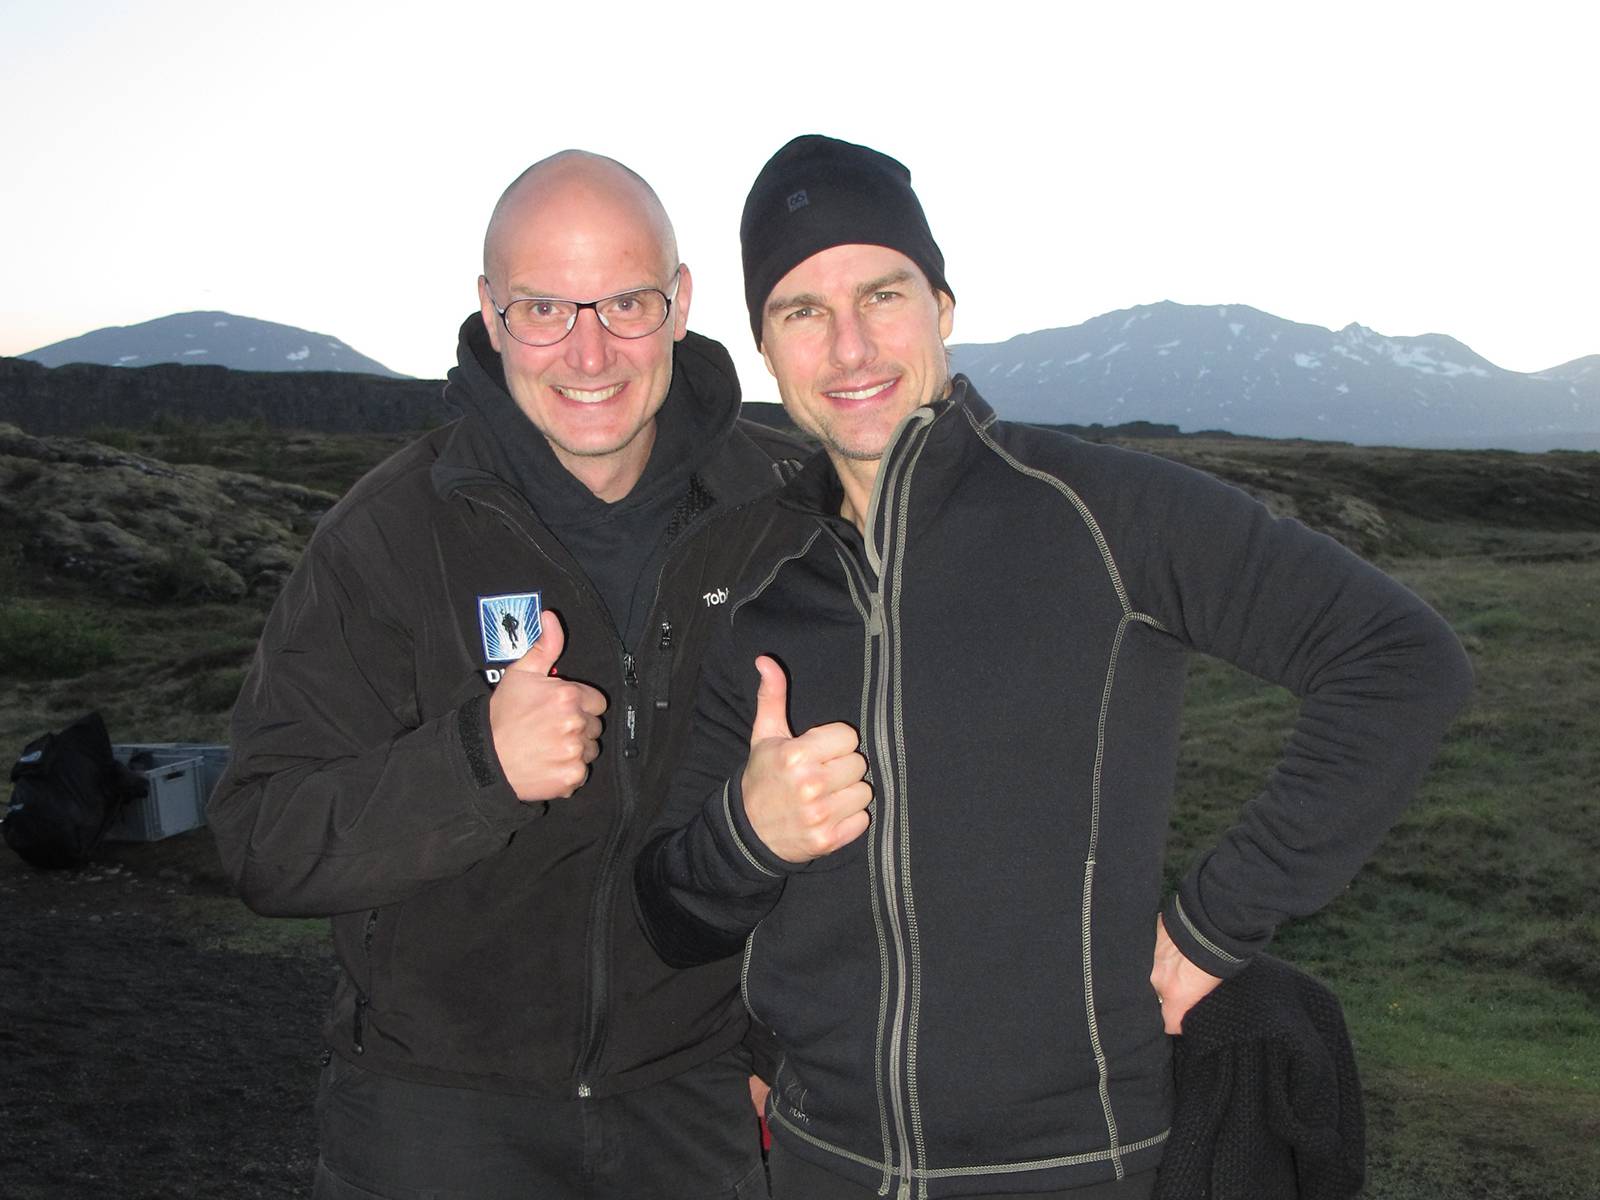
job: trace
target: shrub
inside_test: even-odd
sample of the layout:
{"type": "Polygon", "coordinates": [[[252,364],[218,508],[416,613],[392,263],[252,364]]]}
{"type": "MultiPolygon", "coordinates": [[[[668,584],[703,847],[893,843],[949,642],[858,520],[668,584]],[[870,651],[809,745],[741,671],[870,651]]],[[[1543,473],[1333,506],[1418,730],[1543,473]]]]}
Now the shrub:
{"type": "Polygon", "coordinates": [[[0,673],[29,678],[70,677],[81,674],[92,667],[115,659],[118,645],[115,634],[82,610],[57,610],[14,601],[0,603],[0,673]]]}
{"type": "Polygon", "coordinates": [[[138,438],[134,431],[127,428],[97,424],[89,427],[83,435],[87,440],[116,449],[124,451],[133,451],[138,449],[138,438]]]}
{"type": "Polygon", "coordinates": [[[202,676],[193,683],[189,698],[192,709],[197,712],[227,712],[234,706],[243,685],[246,671],[241,669],[210,672],[202,676]]]}

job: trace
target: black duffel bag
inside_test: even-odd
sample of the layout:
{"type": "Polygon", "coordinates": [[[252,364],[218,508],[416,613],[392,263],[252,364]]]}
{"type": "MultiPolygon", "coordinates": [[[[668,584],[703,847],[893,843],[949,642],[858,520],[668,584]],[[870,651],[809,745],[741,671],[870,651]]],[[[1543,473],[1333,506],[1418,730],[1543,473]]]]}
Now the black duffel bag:
{"type": "Polygon", "coordinates": [[[83,716],[58,733],[47,733],[27,744],[11,770],[12,794],[0,827],[7,845],[28,863],[41,868],[72,868],[84,865],[113,822],[123,804],[147,794],[148,781],[115,760],[106,726],[98,711],[83,716]]]}

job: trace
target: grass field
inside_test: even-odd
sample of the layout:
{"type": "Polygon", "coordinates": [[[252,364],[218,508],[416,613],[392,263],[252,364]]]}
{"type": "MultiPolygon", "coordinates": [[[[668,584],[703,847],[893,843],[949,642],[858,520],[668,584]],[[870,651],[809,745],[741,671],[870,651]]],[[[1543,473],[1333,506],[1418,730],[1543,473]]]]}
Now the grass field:
{"type": "MultiPolygon", "coordinates": [[[[1390,476],[1378,478],[1372,455],[1263,444],[1224,447],[1307,483],[1324,459],[1342,459],[1368,473],[1339,483],[1382,509],[1394,528],[1383,565],[1434,604],[1453,624],[1476,664],[1477,688],[1414,804],[1348,891],[1322,914],[1283,930],[1273,951],[1329,981],[1343,1000],[1361,1063],[1368,1102],[1369,1198],[1378,1199],[1600,1200],[1600,903],[1595,896],[1600,830],[1600,525],[1566,508],[1545,521],[1526,503],[1503,526],[1437,501],[1463,478],[1448,454],[1396,453],[1390,476]],[[1438,470],[1437,489],[1418,475],[1438,470]],[[1418,497],[1435,497],[1420,517],[1418,497]]],[[[263,603],[104,607],[78,588],[35,577],[0,531],[0,745],[14,746],[98,707],[118,741],[225,740],[226,718],[265,612],[263,603]]],[[[1169,869],[1174,875],[1259,787],[1293,718],[1293,698],[1218,663],[1197,659],[1192,668],[1169,869]]],[[[292,437],[238,429],[223,435],[183,428],[124,436],[132,448],[173,459],[259,469],[337,494],[398,440],[292,437]]],[[[267,953],[323,945],[321,922],[260,923],[237,904],[208,902],[194,916],[220,943],[267,953]]],[[[1536,478],[1553,456],[1507,457],[1505,466],[1536,478]]],[[[1587,456],[1568,456],[1549,470],[1594,469],[1587,456]]],[[[1470,460],[1477,479],[1495,463],[1479,454],[1470,460]]]]}
{"type": "MultiPolygon", "coordinates": [[[[1369,1197],[1393,1200],[1469,1197],[1600,1198],[1600,904],[1595,897],[1595,866],[1600,856],[1600,536],[1539,534],[1537,562],[1518,550],[1532,536],[1498,532],[1499,553],[1472,550],[1383,564],[1448,616],[1470,652],[1478,679],[1474,700],[1454,727],[1417,800],[1346,894],[1319,915],[1282,930],[1274,951],[1328,981],[1341,997],[1358,1051],[1368,1101],[1369,1197]]],[[[1175,872],[1261,782],[1260,767],[1288,730],[1293,698],[1213,661],[1195,660],[1191,675],[1180,791],[1168,867],[1175,872]]]]}

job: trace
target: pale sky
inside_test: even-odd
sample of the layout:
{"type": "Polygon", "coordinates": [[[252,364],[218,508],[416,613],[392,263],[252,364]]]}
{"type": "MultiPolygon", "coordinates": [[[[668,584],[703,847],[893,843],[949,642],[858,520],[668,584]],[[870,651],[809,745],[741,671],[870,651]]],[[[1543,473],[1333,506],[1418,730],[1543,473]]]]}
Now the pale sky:
{"type": "Polygon", "coordinates": [[[483,227],[500,189],[528,163],[569,145],[611,154],[652,181],[672,214],[695,285],[690,325],[732,349],[749,399],[776,398],[750,337],[742,299],[737,228],[742,201],[759,166],[790,136],[815,131],[878,147],[910,166],[958,298],[954,342],[989,342],[1143,303],[1247,304],[1291,320],[1337,328],[1355,320],[1387,335],[1450,334],[1501,367],[1532,372],[1600,351],[1600,7],[1573,3],[978,4],[770,3],[469,5],[449,16],[439,3],[0,0],[0,354],[15,354],[100,327],[213,308],[332,334],[401,373],[438,378],[453,364],[457,325],[474,306],[483,227]]]}

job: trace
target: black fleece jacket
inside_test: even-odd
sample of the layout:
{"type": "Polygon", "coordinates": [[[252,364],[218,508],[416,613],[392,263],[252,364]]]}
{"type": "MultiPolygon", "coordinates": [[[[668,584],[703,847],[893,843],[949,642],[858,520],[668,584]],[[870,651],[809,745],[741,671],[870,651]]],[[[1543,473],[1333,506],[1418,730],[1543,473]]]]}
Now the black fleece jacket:
{"type": "Polygon", "coordinates": [[[1292,690],[1302,706],[1279,763],[1233,827],[1199,858],[1165,908],[1166,928],[1188,958],[1219,977],[1241,971],[1284,919],[1319,908],[1348,882],[1407,800],[1470,685],[1470,668],[1450,628],[1415,595],[1338,545],[1210,477],[1164,460],[1000,421],[959,376],[950,399],[908,416],[882,459],[862,536],[838,515],[840,486],[822,456],[780,493],[780,513],[706,663],[692,748],[674,783],[663,829],[638,862],[638,905],[653,943],[673,962],[709,961],[744,946],[743,991],[750,1012],[773,1030],[785,1054],[772,1095],[771,1125],[788,1150],[858,1182],[932,1197],[1087,1185],[1155,1166],[1168,1131],[1169,1046],[1149,979],[1188,652],[1205,651],[1292,690]],[[763,652],[787,668],[792,730],[843,720],[858,727],[874,791],[867,834],[804,867],[776,859],[750,828],[739,791],[763,652]]]}
{"type": "Polygon", "coordinates": [[[270,615],[232,721],[232,760],[207,809],[224,863],[249,905],[266,914],[331,916],[341,973],[325,1035],[331,1048],[377,1073],[459,1087],[557,1096],[600,1095],[662,1080],[735,1044],[743,1031],[728,964],[673,972],[645,945],[628,902],[627,870],[685,744],[700,661],[722,592],[739,574],[766,516],[752,502],[780,481],[774,462],[795,444],[737,420],[739,388],[724,348],[692,334],[676,345],[672,386],[663,411],[685,426],[683,470],[659,473],[670,508],[665,544],[625,547],[635,575],[648,570],[640,644],[628,649],[582,565],[535,511],[560,489],[579,488],[537,439],[504,435],[513,407],[475,313],[463,327],[460,362],[448,385],[464,416],[407,447],[362,479],[322,522],[270,615]],[[560,615],[567,633],[560,673],[596,686],[608,696],[605,733],[588,782],[569,800],[521,804],[506,783],[489,737],[486,702],[498,673],[486,660],[479,599],[531,591],[560,615]]]}

